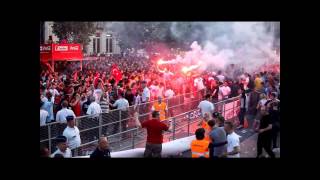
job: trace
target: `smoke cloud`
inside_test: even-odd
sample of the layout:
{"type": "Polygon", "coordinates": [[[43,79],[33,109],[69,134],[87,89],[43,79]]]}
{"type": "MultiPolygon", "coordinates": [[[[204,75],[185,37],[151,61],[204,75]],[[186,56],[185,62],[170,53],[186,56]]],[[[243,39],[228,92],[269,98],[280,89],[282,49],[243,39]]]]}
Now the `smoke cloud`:
{"type": "MultiPolygon", "coordinates": [[[[189,63],[190,59],[199,60],[205,62],[202,67],[207,67],[211,65],[217,70],[224,70],[230,64],[234,64],[248,72],[253,72],[259,70],[260,67],[265,65],[280,64],[280,53],[276,54],[275,45],[280,45],[280,38],[275,36],[277,31],[268,30],[268,24],[264,22],[194,22],[198,26],[194,29],[184,29],[176,23],[172,23],[170,30],[176,39],[185,39],[194,40],[190,47],[190,51],[188,51],[182,61],[189,63]],[[190,37],[186,37],[186,30],[196,32],[190,37]]],[[[280,24],[274,24],[278,29],[280,24]]]]}
{"type": "Polygon", "coordinates": [[[152,36],[159,39],[168,37],[185,45],[180,48],[188,51],[182,56],[178,56],[171,61],[179,61],[190,65],[197,64],[197,61],[202,61],[200,69],[204,69],[210,65],[216,70],[225,70],[229,64],[234,64],[240,68],[244,68],[248,72],[253,72],[258,70],[261,66],[273,64],[280,64],[280,53],[275,54],[275,50],[280,44],[280,22],[160,22],[105,22],[105,29],[111,30],[117,34],[122,35],[118,37],[133,46],[145,40],[144,34],[150,32],[154,26],[152,36]]]}

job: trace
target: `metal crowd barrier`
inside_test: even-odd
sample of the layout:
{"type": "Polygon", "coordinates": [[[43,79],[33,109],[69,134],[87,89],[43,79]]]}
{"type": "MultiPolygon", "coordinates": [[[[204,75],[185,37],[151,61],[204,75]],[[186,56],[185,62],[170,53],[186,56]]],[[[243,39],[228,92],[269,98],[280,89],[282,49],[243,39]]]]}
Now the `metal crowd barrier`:
{"type": "MultiPolygon", "coordinates": [[[[95,115],[76,117],[76,126],[79,128],[81,141],[81,145],[74,150],[76,156],[82,156],[90,154],[95,149],[97,145],[98,138],[103,135],[108,137],[110,147],[112,152],[136,148],[137,147],[144,147],[146,139],[146,130],[136,128],[134,119],[133,118],[133,114],[137,109],[139,112],[139,119],[142,121],[151,118],[151,109],[152,105],[155,101],[143,104],[140,104],[138,108],[130,106],[128,111],[112,110],[107,113],[103,113],[95,115]]],[[[169,120],[172,120],[174,126],[172,132],[164,132],[164,141],[169,141],[192,135],[197,127],[196,124],[201,120],[200,116],[200,112],[197,106],[203,99],[202,97],[186,98],[186,94],[176,96],[171,99],[162,99],[168,104],[169,117],[163,121],[169,125],[169,120]]],[[[54,140],[56,136],[61,135],[67,123],[54,122],[40,127],[40,144],[46,146],[52,154],[56,150],[56,145],[54,140]]],[[[229,111],[236,112],[240,108],[240,104],[235,104],[225,109],[225,105],[239,100],[239,97],[236,97],[215,103],[215,111],[217,111],[225,114],[229,111]]],[[[237,116],[233,113],[233,118],[233,119],[237,116]]],[[[193,92],[188,95],[192,96],[193,92]]]]}

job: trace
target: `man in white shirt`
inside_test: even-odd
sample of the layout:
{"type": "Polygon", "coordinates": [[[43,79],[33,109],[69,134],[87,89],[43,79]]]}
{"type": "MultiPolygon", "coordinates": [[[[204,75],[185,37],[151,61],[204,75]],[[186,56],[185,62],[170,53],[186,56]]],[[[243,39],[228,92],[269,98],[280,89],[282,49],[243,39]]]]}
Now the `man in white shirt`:
{"type": "Polygon", "coordinates": [[[232,122],[228,121],[226,121],[224,127],[227,134],[227,143],[228,141],[227,147],[227,151],[226,156],[229,158],[240,158],[240,139],[239,141],[240,136],[234,132],[234,126],[232,122]]]}
{"type": "Polygon", "coordinates": [[[214,106],[212,102],[210,102],[211,96],[212,95],[208,94],[205,96],[205,100],[201,101],[198,106],[198,108],[200,108],[201,113],[203,118],[204,118],[206,113],[209,113],[210,115],[212,114],[214,110],[214,106]]]}
{"type": "Polygon", "coordinates": [[[59,122],[66,122],[66,117],[69,116],[74,116],[74,118],[76,117],[73,111],[69,109],[67,109],[68,105],[68,103],[65,99],[62,103],[62,109],[57,112],[56,117],[56,121],[59,122]]]}
{"type": "Polygon", "coordinates": [[[220,71],[218,71],[218,75],[216,77],[218,78],[219,82],[224,82],[225,78],[222,74],[222,72],[220,71]]]}
{"type": "Polygon", "coordinates": [[[78,128],[75,125],[75,121],[73,116],[68,116],[67,119],[67,126],[63,132],[63,137],[64,135],[67,139],[67,143],[68,147],[72,150],[80,146],[81,142],[80,136],[80,132],[78,128]]]}
{"type": "Polygon", "coordinates": [[[167,106],[169,110],[169,112],[168,116],[171,116],[172,118],[173,114],[173,108],[171,108],[174,104],[174,100],[173,98],[175,94],[173,90],[172,90],[170,86],[168,86],[166,91],[165,92],[165,97],[167,100],[167,106]]]}
{"type": "Polygon", "coordinates": [[[149,101],[150,99],[150,91],[148,87],[146,85],[146,81],[142,81],[141,85],[143,89],[142,96],[142,103],[145,103],[149,101]]]}
{"type": "Polygon", "coordinates": [[[225,81],[222,86],[219,87],[219,91],[218,100],[220,100],[227,99],[231,92],[231,89],[228,85],[227,81],[225,81]]]}
{"type": "Polygon", "coordinates": [[[52,101],[54,104],[55,96],[59,96],[60,95],[57,89],[56,90],[56,85],[54,84],[52,84],[49,90],[49,91],[52,95],[52,101]]]}
{"type": "Polygon", "coordinates": [[[89,115],[97,114],[102,113],[101,107],[100,106],[96,101],[95,97],[93,95],[91,98],[90,96],[91,103],[88,108],[86,114],[89,115]]]}
{"type": "Polygon", "coordinates": [[[197,77],[199,78],[194,79],[194,85],[197,89],[197,91],[203,90],[205,87],[203,83],[203,79],[201,77],[197,77]]]}
{"type": "Polygon", "coordinates": [[[68,148],[67,143],[67,138],[64,136],[59,136],[55,139],[57,143],[57,148],[58,148],[50,157],[54,158],[56,154],[60,154],[63,155],[64,158],[71,158],[72,156],[71,150],[68,148]]]}
{"type": "Polygon", "coordinates": [[[95,89],[93,93],[93,95],[95,98],[97,103],[100,103],[100,99],[103,93],[101,89],[95,89]]]}
{"type": "Polygon", "coordinates": [[[119,113],[121,113],[121,115],[118,119],[119,121],[121,116],[121,132],[126,131],[128,122],[128,119],[127,119],[129,115],[128,112],[129,104],[128,99],[127,101],[124,97],[123,99],[123,94],[121,93],[119,93],[119,99],[114,102],[116,103],[112,104],[109,104],[113,106],[113,107],[117,107],[119,113]]]}
{"type": "Polygon", "coordinates": [[[40,126],[42,126],[46,125],[46,121],[49,116],[48,112],[46,110],[42,109],[43,103],[44,102],[40,101],[40,126]]]}
{"type": "Polygon", "coordinates": [[[157,96],[159,89],[158,83],[159,82],[155,81],[154,82],[150,87],[150,94],[152,98],[152,100],[155,100],[157,96]]]}
{"type": "Polygon", "coordinates": [[[169,99],[173,97],[175,94],[173,90],[172,90],[169,86],[165,92],[165,98],[169,99]]]}
{"type": "Polygon", "coordinates": [[[123,111],[127,111],[129,107],[129,104],[127,99],[126,101],[125,97],[124,99],[122,95],[124,94],[120,93],[119,94],[119,99],[114,102],[116,103],[112,104],[109,104],[113,106],[114,107],[118,107],[116,108],[123,111]]]}
{"type": "MultiPolygon", "coordinates": [[[[149,112],[150,108],[149,107],[149,103],[146,103],[150,101],[150,95],[151,97],[150,91],[147,87],[146,85],[146,81],[142,81],[141,85],[143,89],[142,96],[141,98],[143,106],[142,104],[141,109],[141,114],[145,114],[149,112]]],[[[148,117],[147,116],[143,116],[141,120],[143,121],[148,119],[148,117]]]]}

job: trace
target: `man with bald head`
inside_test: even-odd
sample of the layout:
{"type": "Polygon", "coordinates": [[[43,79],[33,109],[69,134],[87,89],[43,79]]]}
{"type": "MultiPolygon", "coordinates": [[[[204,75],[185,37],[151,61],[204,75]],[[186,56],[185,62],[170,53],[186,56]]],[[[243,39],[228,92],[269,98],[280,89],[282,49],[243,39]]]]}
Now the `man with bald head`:
{"type": "Polygon", "coordinates": [[[94,152],[90,155],[90,158],[98,159],[102,158],[103,159],[107,158],[111,158],[110,153],[109,146],[108,142],[107,137],[101,136],[103,137],[100,137],[98,141],[98,145],[94,152]]]}
{"type": "Polygon", "coordinates": [[[160,114],[160,121],[162,121],[166,119],[168,112],[168,108],[166,103],[162,101],[162,97],[160,96],[158,96],[158,101],[154,103],[152,107],[152,111],[158,111],[160,114]]]}

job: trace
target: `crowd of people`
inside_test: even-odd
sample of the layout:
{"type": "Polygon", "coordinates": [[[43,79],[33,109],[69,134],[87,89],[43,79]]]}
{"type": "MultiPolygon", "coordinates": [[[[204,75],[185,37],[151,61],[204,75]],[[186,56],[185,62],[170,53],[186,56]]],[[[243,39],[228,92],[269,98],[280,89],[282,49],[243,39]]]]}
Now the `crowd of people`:
{"type": "MultiPolygon", "coordinates": [[[[239,83],[234,83],[233,86],[238,86],[236,89],[239,94],[235,95],[240,97],[240,111],[238,115],[239,124],[236,128],[236,121],[226,121],[222,115],[216,111],[212,100],[213,96],[212,94],[207,94],[204,100],[200,102],[198,108],[199,108],[203,119],[199,124],[200,128],[195,131],[196,139],[192,141],[190,148],[192,152],[192,157],[197,158],[202,157],[207,158],[240,157],[240,144],[239,135],[233,130],[244,128],[244,123],[248,118],[249,114],[254,117],[254,121],[252,127],[258,134],[257,145],[257,158],[263,157],[262,152],[263,148],[270,158],[275,158],[275,153],[279,148],[278,138],[280,130],[280,83],[276,74],[272,73],[263,72],[254,75],[255,79],[251,79],[248,73],[246,78],[241,78],[239,83]]],[[[230,89],[226,95],[232,97],[230,89]]]]}
{"type": "MultiPolygon", "coordinates": [[[[67,146],[72,150],[79,146],[81,142],[79,130],[74,124],[74,118],[85,115],[93,115],[101,113],[107,113],[111,110],[116,109],[123,111],[124,117],[129,117],[128,109],[131,105],[137,113],[145,113],[150,110],[155,111],[159,111],[159,118],[162,120],[171,114],[168,110],[167,103],[160,101],[164,98],[171,98],[178,95],[187,94],[192,97],[205,97],[206,102],[201,102],[199,106],[202,112],[203,119],[206,113],[213,114],[215,109],[212,103],[241,95],[241,110],[239,115],[240,125],[243,125],[245,114],[252,109],[248,108],[254,97],[248,97],[248,92],[253,91],[261,93],[261,99],[257,98],[259,102],[255,109],[257,116],[256,121],[263,119],[261,111],[266,110],[270,110],[271,119],[275,119],[279,110],[275,110],[280,98],[280,82],[279,73],[269,72],[266,71],[252,74],[236,71],[230,72],[225,72],[219,71],[215,73],[211,71],[205,71],[195,76],[184,76],[180,74],[161,72],[157,70],[156,63],[147,58],[131,56],[126,57],[116,56],[109,56],[99,60],[83,61],[83,67],[80,71],[80,66],[75,64],[75,62],[68,62],[56,63],[55,68],[57,72],[52,72],[50,69],[43,65],[40,70],[40,126],[55,122],[66,122],[68,125],[63,135],[66,138],[60,137],[56,140],[62,144],[60,149],[66,158],[70,154],[64,146],[64,139],[74,138],[75,142],[67,146]],[[143,106],[143,104],[151,101],[159,102],[155,106],[149,107],[143,106]],[[116,75],[114,72],[116,68],[116,75]]],[[[233,128],[233,124],[227,124],[227,131],[232,133],[233,128]]],[[[149,125],[144,125],[142,121],[141,127],[146,127],[149,125]]],[[[201,134],[204,130],[199,130],[197,134],[201,134]]],[[[102,139],[101,142],[105,144],[106,139],[102,139]]],[[[126,128],[126,123],[121,126],[126,128]]],[[[263,143],[260,147],[265,147],[263,143]]]]}

